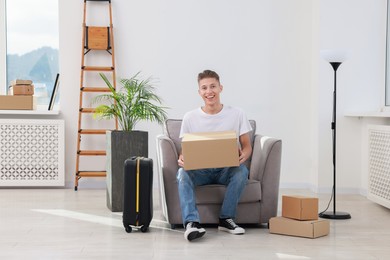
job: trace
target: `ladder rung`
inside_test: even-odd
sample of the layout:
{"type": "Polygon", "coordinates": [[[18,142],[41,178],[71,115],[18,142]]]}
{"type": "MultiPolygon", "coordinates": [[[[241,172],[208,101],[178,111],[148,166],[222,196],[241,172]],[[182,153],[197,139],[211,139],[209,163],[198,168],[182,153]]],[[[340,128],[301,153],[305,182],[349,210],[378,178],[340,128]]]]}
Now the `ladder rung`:
{"type": "Polygon", "coordinates": [[[114,67],[108,67],[92,66],[85,66],[81,68],[86,71],[113,71],[114,69],[114,67]]]}
{"type": "Polygon", "coordinates": [[[80,108],[80,110],[79,111],[83,113],[94,113],[96,110],[96,108],[80,108]]]}
{"type": "Polygon", "coordinates": [[[106,131],[108,130],[104,129],[80,129],[79,132],[81,134],[106,134],[106,131]]]}
{"type": "Polygon", "coordinates": [[[104,156],[106,155],[106,151],[104,150],[79,150],[78,153],[79,155],[88,156],[104,156]]]}
{"type": "Polygon", "coordinates": [[[106,175],[106,171],[79,171],[77,174],[77,176],[82,177],[105,177],[106,175]]]}
{"type": "Polygon", "coordinates": [[[96,87],[84,87],[80,88],[81,91],[86,92],[110,92],[112,91],[108,88],[96,87]]]}

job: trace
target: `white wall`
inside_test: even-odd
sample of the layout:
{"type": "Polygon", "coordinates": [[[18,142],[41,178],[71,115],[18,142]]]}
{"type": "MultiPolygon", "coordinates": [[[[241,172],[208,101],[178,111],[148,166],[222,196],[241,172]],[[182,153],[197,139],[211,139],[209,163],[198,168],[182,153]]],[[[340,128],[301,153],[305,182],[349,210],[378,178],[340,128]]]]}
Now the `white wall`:
{"type": "MultiPolygon", "coordinates": [[[[383,123],[385,120],[362,119],[343,116],[349,111],[379,111],[380,107],[384,101],[384,82],[385,78],[384,69],[385,62],[386,0],[376,1],[361,0],[357,1],[353,0],[321,0],[319,7],[319,49],[345,49],[349,51],[350,55],[347,61],[340,66],[337,73],[337,183],[339,188],[345,192],[356,192],[367,187],[363,182],[367,177],[367,170],[362,163],[367,157],[366,150],[362,149],[367,137],[362,130],[366,128],[367,123],[383,123]]],[[[332,179],[331,177],[332,169],[330,124],[331,120],[333,84],[333,70],[328,63],[319,59],[319,70],[319,148],[318,187],[319,191],[330,191],[332,179]]]]}
{"type": "MultiPolygon", "coordinates": [[[[330,66],[319,59],[319,50],[325,48],[352,47],[354,57],[339,68],[339,74],[340,96],[338,131],[341,138],[339,168],[346,172],[338,184],[341,188],[360,189],[361,170],[355,160],[360,160],[361,132],[361,122],[357,119],[343,118],[344,110],[361,108],[368,109],[376,108],[381,93],[383,72],[382,56],[384,51],[383,34],[385,18],[384,1],[352,0],[339,1],[279,0],[212,1],[200,0],[185,1],[175,0],[158,1],[154,0],[135,1],[113,0],[112,4],[114,17],[117,76],[128,77],[139,71],[146,76],[153,76],[158,79],[158,92],[170,108],[169,117],[181,118],[185,112],[203,104],[197,93],[196,74],[204,69],[212,69],[219,72],[224,89],[222,96],[223,103],[241,107],[247,112],[248,116],[258,122],[258,133],[282,138],[283,144],[281,187],[303,188],[308,186],[314,190],[329,190],[331,185],[331,140],[330,134],[332,82],[333,76],[330,66]],[[336,3],[339,10],[334,13],[336,3]],[[369,68],[363,65],[369,61],[369,68]]],[[[60,1],[60,42],[61,104],[62,116],[66,121],[66,175],[67,186],[72,187],[74,180],[81,49],[82,2],[78,0],[60,1]]],[[[136,128],[149,131],[149,156],[155,159],[155,136],[161,132],[161,126],[149,123],[141,123],[136,128]]],[[[99,23],[103,12],[99,9],[95,13],[89,12],[90,22],[99,23]]],[[[81,179],[80,188],[97,184],[95,180],[81,179]]]]}

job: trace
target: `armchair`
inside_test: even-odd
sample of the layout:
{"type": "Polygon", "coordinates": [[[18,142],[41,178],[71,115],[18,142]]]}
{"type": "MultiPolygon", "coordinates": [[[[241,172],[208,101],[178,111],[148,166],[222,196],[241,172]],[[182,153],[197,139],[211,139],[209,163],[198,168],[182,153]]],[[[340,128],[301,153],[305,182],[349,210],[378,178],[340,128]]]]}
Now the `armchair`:
{"type": "MultiPolygon", "coordinates": [[[[253,129],[251,133],[251,138],[253,150],[252,157],[246,161],[249,171],[249,179],[240,199],[237,210],[236,223],[247,224],[259,224],[268,223],[269,219],[277,215],[281,157],[282,141],[278,139],[273,138],[256,134],[256,121],[250,120],[251,125],[253,129]]],[[[165,122],[164,129],[164,133],[156,137],[157,147],[157,161],[160,196],[163,214],[172,227],[182,224],[181,212],[176,178],[176,174],[179,168],[177,161],[179,153],[181,149],[181,141],[179,137],[182,120],[169,119],[165,122]]],[[[206,185],[196,187],[195,191],[198,210],[200,215],[201,222],[207,224],[216,224],[219,220],[219,213],[226,188],[222,185],[206,185]]]]}

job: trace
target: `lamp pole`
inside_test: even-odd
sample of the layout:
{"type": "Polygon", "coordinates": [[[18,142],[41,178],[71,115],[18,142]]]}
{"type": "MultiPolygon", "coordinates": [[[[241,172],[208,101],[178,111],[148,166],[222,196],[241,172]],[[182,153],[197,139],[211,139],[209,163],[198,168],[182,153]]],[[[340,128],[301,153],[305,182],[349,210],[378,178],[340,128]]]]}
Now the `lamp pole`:
{"type": "Polygon", "coordinates": [[[319,217],[323,218],[332,219],[350,219],[351,217],[352,216],[348,213],[344,212],[337,212],[336,209],[336,106],[337,82],[337,71],[338,67],[343,63],[341,62],[332,62],[331,60],[330,64],[332,67],[334,71],[334,80],[333,103],[333,108],[331,128],[332,130],[332,142],[333,164],[333,188],[332,192],[333,198],[333,211],[320,212],[319,217]]]}

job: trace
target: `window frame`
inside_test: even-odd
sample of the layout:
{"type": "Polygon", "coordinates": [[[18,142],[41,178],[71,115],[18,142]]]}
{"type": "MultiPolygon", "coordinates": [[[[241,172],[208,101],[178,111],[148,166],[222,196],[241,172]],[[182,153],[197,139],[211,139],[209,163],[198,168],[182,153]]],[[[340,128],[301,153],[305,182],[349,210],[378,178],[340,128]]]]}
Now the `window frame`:
{"type": "Polygon", "coordinates": [[[390,35],[390,27],[389,23],[390,21],[389,17],[390,15],[389,0],[387,0],[387,5],[386,10],[387,8],[386,23],[386,54],[385,61],[386,59],[385,66],[385,78],[384,105],[385,108],[390,108],[390,43],[389,39],[390,35]]]}
{"type": "Polygon", "coordinates": [[[1,95],[5,95],[6,89],[6,54],[7,56],[6,50],[7,52],[6,43],[6,0],[0,0],[0,39],[4,39],[5,40],[0,40],[0,87],[0,93],[1,95]]]}

